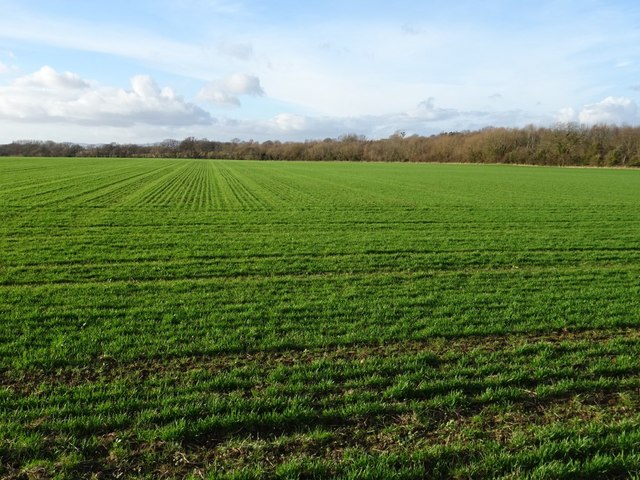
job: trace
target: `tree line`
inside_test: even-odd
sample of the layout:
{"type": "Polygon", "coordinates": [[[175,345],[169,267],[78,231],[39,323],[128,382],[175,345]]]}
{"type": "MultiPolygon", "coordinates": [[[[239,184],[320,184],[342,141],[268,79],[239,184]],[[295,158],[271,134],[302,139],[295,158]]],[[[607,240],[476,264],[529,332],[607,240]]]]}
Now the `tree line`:
{"type": "Polygon", "coordinates": [[[429,136],[407,135],[399,131],[384,139],[371,140],[359,135],[351,134],[335,138],[297,142],[266,141],[262,142],[234,140],[225,142],[189,137],[182,140],[168,140],[148,145],[115,143],[91,145],[23,140],[0,145],[0,156],[95,157],[203,158],[250,160],[289,160],[324,161],[487,163],[576,166],[629,166],[640,167],[640,127],[599,125],[595,126],[564,125],[551,128],[529,126],[524,128],[487,128],[476,131],[452,132],[429,136]]]}

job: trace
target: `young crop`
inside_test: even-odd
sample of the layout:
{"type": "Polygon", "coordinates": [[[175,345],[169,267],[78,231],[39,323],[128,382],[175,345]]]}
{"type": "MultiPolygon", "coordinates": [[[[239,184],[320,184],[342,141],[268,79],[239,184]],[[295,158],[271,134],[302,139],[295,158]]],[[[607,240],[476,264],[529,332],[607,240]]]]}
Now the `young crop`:
{"type": "Polygon", "coordinates": [[[2,158],[0,166],[0,478],[79,478],[129,476],[145,478],[497,478],[624,478],[640,474],[640,362],[637,352],[640,347],[640,175],[638,171],[463,165],[241,162],[208,160],[2,158]]]}

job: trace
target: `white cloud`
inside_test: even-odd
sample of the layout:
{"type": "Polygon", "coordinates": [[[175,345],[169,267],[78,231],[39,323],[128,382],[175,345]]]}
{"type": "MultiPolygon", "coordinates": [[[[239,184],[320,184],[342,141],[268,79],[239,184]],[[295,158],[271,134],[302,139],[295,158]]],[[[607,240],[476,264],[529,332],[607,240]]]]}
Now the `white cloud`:
{"type": "Polygon", "coordinates": [[[236,73],[222,80],[212,82],[202,88],[198,94],[198,99],[221,105],[240,106],[240,101],[238,97],[242,95],[256,96],[260,96],[264,95],[264,91],[261,86],[259,78],[255,76],[241,73],[236,73]]]}
{"type": "Polygon", "coordinates": [[[438,121],[451,119],[460,116],[461,112],[454,109],[449,109],[437,108],[435,105],[435,100],[433,97],[429,97],[426,101],[420,102],[416,108],[407,112],[408,116],[423,120],[424,121],[438,121]]]}
{"type": "Polygon", "coordinates": [[[220,54],[241,60],[249,60],[253,55],[253,46],[249,43],[236,43],[225,41],[221,41],[217,46],[217,50],[220,54]]]}
{"type": "Polygon", "coordinates": [[[130,126],[140,124],[181,126],[186,125],[210,124],[214,121],[208,113],[195,105],[186,102],[170,88],[159,89],[151,77],[140,75],[132,78],[130,90],[94,84],[70,72],[57,73],[53,68],[46,66],[35,72],[17,79],[11,84],[0,88],[0,118],[30,122],[53,122],[86,125],[117,126],[130,126]]]}
{"type": "Polygon", "coordinates": [[[610,96],[598,103],[587,105],[582,109],[578,116],[579,122],[588,125],[601,124],[630,124],[637,123],[639,119],[637,106],[634,100],[624,97],[614,97],[610,96]]]}
{"type": "Polygon", "coordinates": [[[0,15],[0,38],[9,39],[57,48],[98,53],[133,59],[171,72],[203,79],[211,78],[212,65],[217,65],[215,51],[206,45],[194,44],[169,38],[165,32],[155,33],[144,29],[121,26],[115,28],[107,23],[47,16],[42,15],[34,11],[16,10],[10,15],[0,15]]]}
{"type": "Polygon", "coordinates": [[[259,81],[258,77],[250,75],[236,73],[227,78],[226,83],[227,88],[234,94],[243,95],[263,95],[264,93],[259,81]]]}
{"type": "Polygon", "coordinates": [[[285,132],[294,131],[302,131],[308,128],[310,123],[308,118],[301,115],[286,113],[276,115],[272,120],[271,119],[268,123],[277,129],[285,132]]]}
{"type": "Polygon", "coordinates": [[[44,66],[36,72],[19,78],[15,80],[14,85],[19,86],[39,88],[50,89],[83,89],[89,87],[89,83],[83,80],[76,74],[69,72],[65,72],[59,73],[49,66],[44,66]]]}
{"type": "Polygon", "coordinates": [[[9,69],[4,63],[0,62],[0,74],[1,74],[5,73],[9,71],[9,69]]]}
{"type": "MultiPolygon", "coordinates": [[[[93,143],[120,142],[144,143],[159,141],[166,138],[180,139],[190,136],[220,140],[240,139],[296,141],[311,139],[334,138],[350,133],[364,135],[368,138],[384,138],[401,129],[408,134],[430,135],[447,131],[479,129],[488,125],[515,127],[531,124],[543,125],[553,123],[553,118],[534,117],[521,111],[471,111],[436,107],[434,99],[429,99],[412,110],[382,115],[338,116],[303,115],[291,112],[283,112],[264,120],[231,118],[225,117],[215,120],[215,128],[210,124],[172,124],[156,122],[139,123],[130,126],[113,122],[109,125],[102,125],[98,128],[88,123],[74,124],[59,122],[50,122],[44,130],[41,123],[7,121],[0,116],[0,141],[9,141],[22,138],[93,143]]],[[[137,91],[163,95],[142,80],[135,80],[137,91]]],[[[137,95],[131,90],[130,95],[137,95]]]]}
{"type": "Polygon", "coordinates": [[[198,94],[198,99],[219,105],[228,106],[240,106],[240,102],[237,96],[233,95],[228,92],[221,90],[214,86],[205,86],[198,94]]]}
{"type": "MultiPolygon", "coordinates": [[[[268,139],[302,140],[335,137],[349,133],[364,135],[369,138],[384,138],[399,130],[405,131],[409,135],[415,134],[424,135],[436,134],[445,131],[476,129],[489,125],[515,127],[523,127],[530,124],[542,125],[552,123],[553,119],[533,116],[517,110],[495,111],[473,111],[436,107],[434,98],[430,98],[411,110],[389,114],[341,117],[329,116],[309,116],[290,113],[281,113],[268,120],[251,122],[247,121],[234,124],[233,129],[246,133],[243,138],[268,139]]],[[[241,136],[237,132],[234,136],[241,136]]]]}
{"type": "Polygon", "coordinates": [[[576,121],[577,117],[576,111],[570,107],[563,108],[557,113],[556,118],[557,122],[563,124],[568,124],[576,121]]]}

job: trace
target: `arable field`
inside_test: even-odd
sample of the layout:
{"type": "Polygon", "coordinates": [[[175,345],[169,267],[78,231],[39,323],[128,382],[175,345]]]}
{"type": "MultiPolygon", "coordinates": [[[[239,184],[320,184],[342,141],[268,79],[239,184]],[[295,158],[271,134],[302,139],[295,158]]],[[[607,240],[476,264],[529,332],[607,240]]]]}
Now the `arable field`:
{"type": "Polygon", "coordinates": [[[0,158],[0,478],[328,478],[626,478],[640,475],[640,171],[461,165],[245,162],[193,160],[0,158]]]}

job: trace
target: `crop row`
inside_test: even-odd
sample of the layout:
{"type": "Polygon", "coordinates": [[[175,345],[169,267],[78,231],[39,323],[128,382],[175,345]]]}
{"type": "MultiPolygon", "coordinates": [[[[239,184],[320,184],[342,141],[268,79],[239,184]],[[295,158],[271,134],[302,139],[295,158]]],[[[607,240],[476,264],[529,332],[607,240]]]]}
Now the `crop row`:
{"type": "MultiPolygon", "coordinates": [[[[517,474],[518,468],[541,468],[550,462],[562,462],[567,455],[584,457],[587,462],[600,455],[621,467],[638,468],[640,459],[632,453],[640,438],[636,429],[640,404],[640,359],[631,353],[640,347],[640,339],[634,330],[608,330],[597,334],[523,335],[447,340],[438,339],[388,344],[221,356],[189,356],[122,363],[106,355],[82,366],[44,371],[37,369],[1,376],[1,394],[6,413],[0,415],[0,455],[6,459],[5,473],[26,458],[37,458],[51,469],[63,452],[76,452],[65,468],[81,473],[86,463],[102,473],[135,466],[156,473],[179,454],[190,460],[183,467],[224,470],[234,470],[253,458],[253,473],[273,473],[274,463],[301,462],[298,471],[318,466],[317,476],[353,467],[354,458],[383,447],[387,454],[405,456],[405,467],[423,455],[439,465],[440,477],[452,476],[470,464],[480,475],[517,474]]],[[[416,462],[416,477],[439,471],[427,462],[416,462]]]]}
{"type": "Polygon", "coordinates": [[[428,338],[432,336],[460,336],[565,330],[576,331],[636,326],[640,315],[640,288],[637,268],[621,267],[608,270],[513,272],[489,272],[430,274],[350,274],[245,278],[197,279],[174,281],[131,281],[3,287],[2,322],[0,329],[0,356],[4,368],[24,368],[30,366],[78,365],[102,355],[131,359],[148,356],[213,354],[227,352],[314,348],[323,345],[339,345],[428,338]]]}
{"type": "Polygon", "coordinates": [[[475,166],[129,159],[0,159],[0,478],[196,477],[227,478],[515,478],[625,478],[640,473],[640,364],[638,359],[640,312],[640,174],[636,171],[475,166]]]}

